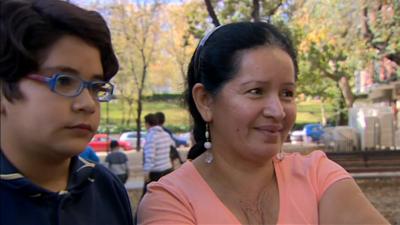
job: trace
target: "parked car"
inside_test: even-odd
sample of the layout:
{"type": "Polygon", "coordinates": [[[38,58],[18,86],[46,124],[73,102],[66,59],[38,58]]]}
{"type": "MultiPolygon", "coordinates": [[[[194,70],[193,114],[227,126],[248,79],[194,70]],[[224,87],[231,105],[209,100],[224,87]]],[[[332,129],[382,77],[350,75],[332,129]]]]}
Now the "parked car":
{"type": "Polygon", "coordinates": [[[323,127],[321,124],[306,124],[303,129],[307,137],[311,137],[313,142],[318,142],[321,138],[324,132],[323,127]]]}
{"type": "Polygon", "coordinates": [[[190,132],[186,132],[188,133],[178,134],[180,135],[174,134],[173,135],[173,139],[175,142],[176,147],[189,147],[190,145],[190,132]]]}
{"type": "Polygon", "coordinates": [[[305,132],[302,130],[295,130],[290,133],[290,140],[292,144],[300,143],[303,142],[303,137],[305,136],[305,132]]]}
{"type": "MultiPolygon", "coordinates": [[[[136,148],[137,138],[137,131],[133,131],[129,132],[126,132],[122,133],[119,139],[121,141],[125,141],[131,143],[129,144],[135,148],[136,148]]],[[[141,133],[140,144],[141,149],[144,145],[145,141],[146,132],[142,131],[141,130],[140,135],[141,133]]]]}
{"type": "MultiPolygon", "coordinates": [[[[109,149],[110,143],[112,139],[108,136],[110,135],[99,133],[101,134],[95,134],[91,141],[89,142],[89,146],[90,146],[97,152],[102,152],[109,151],[109,149]]],[[[128,150],[132,150],[133,148],[131,144],[130,146],[130,143],[126,141],[118,141],[119,145],[123,150],[127,151],[128,150]]]]}

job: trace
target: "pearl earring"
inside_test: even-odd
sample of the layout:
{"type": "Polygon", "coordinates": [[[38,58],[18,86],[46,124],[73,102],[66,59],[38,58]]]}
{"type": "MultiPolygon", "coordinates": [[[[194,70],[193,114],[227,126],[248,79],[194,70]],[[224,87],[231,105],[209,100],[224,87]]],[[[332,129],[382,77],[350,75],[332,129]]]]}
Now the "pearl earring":
{"type": "Polygon", "coordinates": [[[277,154],[276,153],[276,158],[280,161],[282,161],[284,159],[285,155],[285,154],[282,149],[282,146],[281,148],[277,154]]]}
{"type": "Polygon", "coordinates": [[[207,122],[206,124],[206,128],[205,135],[206,141],[204,143],[204,148],[206,149],[205,156],[205,162],[208,164],[212,163],[213,159],[213,156],[211,152],[212,144],[210,138],[209,126],[207,122]]]}
{"type": "Polygon", "coordinates": [[[204,148],[208,150],[211,149],[212,145],[211,141],[210,140],[209,127],[208,123],[206,123],[206,127],[205,136],[206,140],[204,144],[204,148]]]}

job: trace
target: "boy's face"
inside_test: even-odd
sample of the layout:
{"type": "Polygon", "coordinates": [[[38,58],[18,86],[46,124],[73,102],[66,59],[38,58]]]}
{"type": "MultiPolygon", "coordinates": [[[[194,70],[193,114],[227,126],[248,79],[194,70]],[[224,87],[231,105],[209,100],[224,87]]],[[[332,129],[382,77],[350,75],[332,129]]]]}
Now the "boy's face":
{"type": "MultiPolygon", "coordinates": [[[[31,153],[45,155],[58,158],[70,157],[82,152],[98,128],[100,116],[99,111],[99,103],[86,88],[80,95],[73,97],[65,97],[51,91],[46,83],[35,80],[24,78],[19,83],[19,87],[24,97],[22,100],[15,100],[12,104],[2,97],[1,130],[7,132],[2,134],[1,148],[20,149],[27,153],[31,153]]],[[[74,36],[64,36],[59,40],[50,48],[39,69],[35,74],[47,76],[51,76],[56,73],[63,73],[76,76],[86,81],[101,80],[103,77],[103,71],[100,57],[100,53],[98,49],[89,45],[82,40],[74,36]]]]}

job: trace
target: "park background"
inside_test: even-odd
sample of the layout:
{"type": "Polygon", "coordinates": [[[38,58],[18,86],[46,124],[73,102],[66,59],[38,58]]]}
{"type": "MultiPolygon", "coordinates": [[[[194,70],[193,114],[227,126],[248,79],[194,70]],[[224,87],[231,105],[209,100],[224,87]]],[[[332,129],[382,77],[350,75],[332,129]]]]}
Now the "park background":
{"type": "MultiPolygon", "coordinates": [[[[382,85],[397,81],[400,76],[400,2],[396,0],[357,0],[351,1],[335,0],[187,0],[68,0],[83,7],[100,11],[110,26],[114,45],[120,64],[118,75],[111,81],[116,85],[115,100],[102,105],[101,125],[98,132],[110,133],[117,135],[124,131],[143,130],[143,116],[150,112],[163,111],[167,118],[166,126],[176,132],[188,132],[191,128],[191,122],[182,100],[182,93],[185,87],[184,83],[187,66],[199,40],[206,32],[219,25],[237,21],[267,21],[275,24],[285,31],[293,40],[298,51],[299,69],[299,79],[297,83],[297,92],[298,114],[295,129],[301,129],[305,123],[318,123],[331,126],[348,124],[348,112],[354,105],[374,103],[368,97],[372,90],[382,85]]],[[[394,224],[400,224],[399,187],[400,182],[398,178],[381,179],[358,179],[357,181],[377,208],[394,224]]],[[[139,190],[129,191],[134,211],[139,190]]],[[[138,168],[139,161],[134,166],[138,168]]]]}
{"type": "Polygon", "coordinates": [[[199,40],[206,32],[218,25],[238,21],[264,21],[273,23],[283,30],[292,38],[298,52],[299,70],[299,79],[297,83],[297,100],[299,108],[295,129],[306,123],[316,123],[338,125],[347,124],[348,109],[358,102],[368,102],[368,92],[377,85],[397,80],[400,75],[398,67],[400,63],[400,4],[398,0],[358,0],[354,1],[324,0],[185,0],[68,0],[83,7],[100,11],[109,24],[116,53],[120,63],[120,69],[117,75],[112,81],[116,87],[115,95],[116,99],[102,107],[102,121],[99,132],[117,133],[126,130],[143,130],[143,117],[147,112],[164,111],[167,116],[167,127],[177,132],[190,131],[190,119],[181,100],[181,94],[185,89],[184,81],[188,64],[199,40]]]}

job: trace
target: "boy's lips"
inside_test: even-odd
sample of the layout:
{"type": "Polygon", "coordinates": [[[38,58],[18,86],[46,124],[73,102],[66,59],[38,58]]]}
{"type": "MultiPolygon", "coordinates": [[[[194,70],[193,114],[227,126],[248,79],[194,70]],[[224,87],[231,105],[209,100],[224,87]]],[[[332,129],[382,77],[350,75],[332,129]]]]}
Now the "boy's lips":
{"type": "Polygon", "coordinates": [[[80,123],[82,124],[71,125],[73,126],[68,126],[65,128],[72,129],[79,129],[86,130],[92,132],[93,132],[93,130],[92,126],[91,126],[88,124],[80,123]]]}

